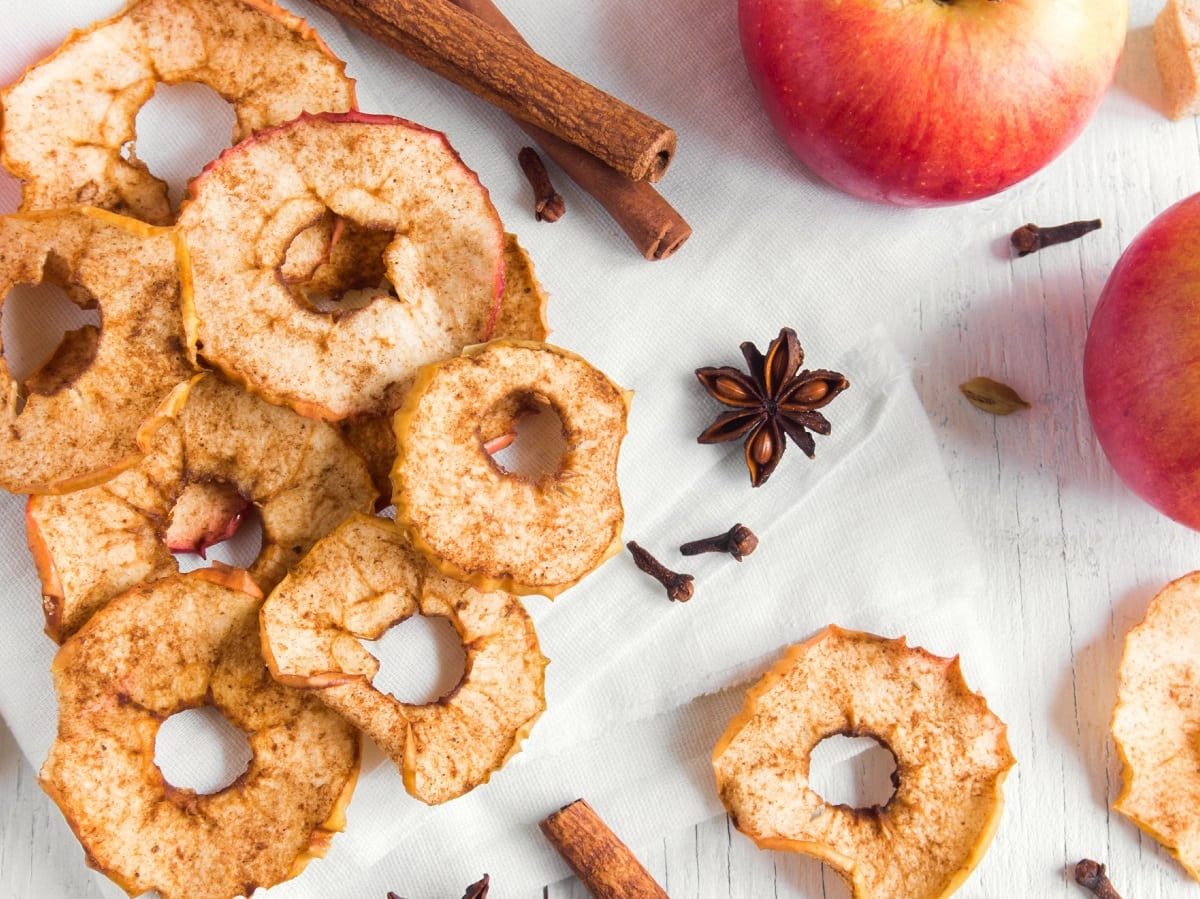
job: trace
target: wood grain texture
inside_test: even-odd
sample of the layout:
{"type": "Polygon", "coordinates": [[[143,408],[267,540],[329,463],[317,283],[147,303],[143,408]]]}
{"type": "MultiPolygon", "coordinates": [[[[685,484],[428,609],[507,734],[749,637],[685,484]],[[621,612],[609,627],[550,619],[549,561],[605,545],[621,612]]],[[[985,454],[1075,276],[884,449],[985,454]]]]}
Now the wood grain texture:
{"type": "MultiPolygon", "coordinates": [[[[1131,30],[1117,84],[1092,127],[1045,175],[972,209],[973,230],[949,237],[956,245],[942,276],[917,293],[897,295],[885,326],[913,362],[916,385],[939,439],[944,463],[983,560],[987,591],[979,607],[979,625],[993,648],[997,671],[988,698],[1007,723],[1019,765],[1006,784],[1008,804],[994,845],[958,896],[969,899],[1021,896],[1086,899],[1069,870],[1084,855],[1105,862],[1118,889],[1130,899],[1171,899],[1198,896],[1198,888],[1157,844],[1108,808],[1120,788],[1120,770],[1108,732],[1122,638],[1165,582],[1200,566],[1200,535],[1174,524],[1138,501],[1118,483],[1092,437],[1083,400],[1082,355],[1087,323],[1108,273],[1121,251],[1158,212],[1200,188],[1200,119],[1172,123],[1154,111],[1162,102],[1149,28],[1161,0],[1134,0],[1131,30]],[[1079,241],[1022,259],[1011,259],[1005,245],[1011,229],[1027,221],[1049,224],[1100,216],[1105,228],[1079,241]],[[1012,384],[1034,408],[1000,420],[972,408],[957,391],[959,383],[981,373],[1012,384]]],[[[845,899],[848,893],[833,873],[808,859],[761,851],[719,818],[633,850],[673,899],[772,899],[778,897],[845,899]]],[[[78,846],[7,735],[0,731],[0,897],[99,897],[78,846]]],[[[573,880],[547,887],[544,899],[584,899],[586,892],[573,880]]],[[[496,897],[512,896],[497,883],[496,897]]]]}

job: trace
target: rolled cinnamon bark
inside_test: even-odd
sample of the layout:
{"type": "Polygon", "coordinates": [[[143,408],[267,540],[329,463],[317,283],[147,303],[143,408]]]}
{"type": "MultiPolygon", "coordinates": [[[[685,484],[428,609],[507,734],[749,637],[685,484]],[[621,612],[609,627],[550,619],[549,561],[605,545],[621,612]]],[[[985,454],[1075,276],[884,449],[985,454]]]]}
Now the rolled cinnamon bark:
{"type": "Polygon", "coordinates": [[[585,800],[579,799],[541,821],[540,828],[595,899],[669,899],[666,893],[654,880],[629,849],[604,823],[585,800]]]}
{"type": "MultiPolygon", "coordinates": [[[[686,221],[649,183],[632,180],[586,152],[523,120],[512,118],[572,180],[599,202],[625,232],[643,256],[649,260],[665,259],[678,250],[693,232],[686,221]]],[[[496,30],[524,43],[522,35],[490,0],[451,0],[457,5],[496,30]]]]}
{"type": "Polygon", "coordinates": [[[517,118],[530,123],[582,149],[634,180],[658,180],[665,172],[674,153],[676,137],[672,129],[538,56],[526,44],[483,23],[480,18],[446,0],[316,0],[318,5],[440,75],[460,85],[517,118]]]}

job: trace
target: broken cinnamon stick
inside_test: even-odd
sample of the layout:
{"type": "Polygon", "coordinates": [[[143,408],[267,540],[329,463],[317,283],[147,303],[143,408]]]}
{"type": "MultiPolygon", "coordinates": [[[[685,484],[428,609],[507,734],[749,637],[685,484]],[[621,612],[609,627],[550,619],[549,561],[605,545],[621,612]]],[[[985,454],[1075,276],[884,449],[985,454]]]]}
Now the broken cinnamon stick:
{"type": "MultiPolygon", "coordinates": [[[[558,138],[544,130],[514,117],[514,121],[534,140],[547,156],[577,184],[600,203],[627,235],[644,258],[655,261],[668,258],[686,242],[693,231],[686,221],[649,183],[634,181],[577,147],[558,138]]],[[[524,43],[522,35],[490,0],[452,0],[455,4],[498,31],[524,43]]]]}
{"type": "Polygon", "coordinates": [[[445,0],[315,0],[321,6],[348,23],[517,118],[529,122],[582,149],[634,180],[658,180],[665,172],[674,153],[676,137],[671,128],[545,60],[521,41],[484,23],[481,19],[445,0]]]}
{"type": "Polygon", "coordinates": [[[585,800],[578,799],[541,821],[541,830],[595,899],[669,899],[666,893],[654,880],[629,849],[604,823],[585,800]]]}

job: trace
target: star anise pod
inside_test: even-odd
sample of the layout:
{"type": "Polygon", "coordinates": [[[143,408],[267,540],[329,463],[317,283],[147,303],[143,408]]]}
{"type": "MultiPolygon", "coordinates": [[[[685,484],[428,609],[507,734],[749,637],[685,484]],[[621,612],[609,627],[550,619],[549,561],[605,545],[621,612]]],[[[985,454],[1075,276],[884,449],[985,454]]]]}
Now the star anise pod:
{"type": "Polygon", "coordinates": [[[749,368],[748,374],[732,367],[709,367],[697,369],[696,376],[709,394],[734,410],[720,415],[697,439],[702,444],[718,443],[745,438],[745,458],[753,486],[757,487],[766,482],[782,457],[788,437],[810,458],[814,456],[815,442],[810,431],[827,436],[831,430],[830,422],[816,410],[826,405],[850,385],[841,373],[826,370],[798,371],[805,355],[792,328],[783,328],[764,356],[751,341],[742,343],[741,350],[749,368]]]}
{"type": "MultiPolygon", "coordinates": [[[[487,899],[490,885],[490,878],[488,874],[484,874],[483,878],[475,883],[468,886],[462,899],[487,899]]],[[[387,894],[387,899],[403,899],[394,892],[389,891],[387,894]]]]}

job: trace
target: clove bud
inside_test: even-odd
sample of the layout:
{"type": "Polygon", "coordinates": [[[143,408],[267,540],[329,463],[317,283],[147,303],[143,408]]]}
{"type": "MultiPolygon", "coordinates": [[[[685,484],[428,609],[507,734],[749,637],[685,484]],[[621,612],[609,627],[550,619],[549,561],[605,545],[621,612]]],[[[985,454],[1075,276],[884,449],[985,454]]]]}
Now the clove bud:
{"type": "Polygon", "coordinates": [[[663,585],[670,601],[686,602],[691,599],[694,593],[693,576],[689,574],[677,573],[667,568],[646,550],[634,541],[630,541],[627,546],[638,568],[657,580],[663,585]]]}
{"type": "Polygon", "coordinates": [[[727,553],[740,562],[743,557],[752,553],[758,547],[758,538],[749,528],[739,522],[722,534],[685,543],[680,548],[681,555],[690,556],[711,552],[727,553]]]}
{"type": "Polygon", "coordinates": [[[518,160],[522,170],[530,184],[534,194],[535,216],[538,221],[554,222],[561,218],[565,211],[565,204],[563,199],[554,188],[544,163],[536,151],[530,147],[524,147],[519,151],[518,160]]]}
{"type": "Polygon", "coordinates": [[[1106,875],[1106,869],[1104,865],[1089,859],[1083,859],[1076,864],[1074,873],[1076,882],[1092,892],[1100,899],[1122,899],[1106,875]]]}
{"type": "Polygon", "coordinates": [[[1046,247],[1075,240],[1102,227],[1101,219],[1094,220],[1078,221],[1058,226],[1044,227],[1031,223],[1022,226],[1014,231],[1011,236],[1011,244],[1021,258],[1046,247]]]}

